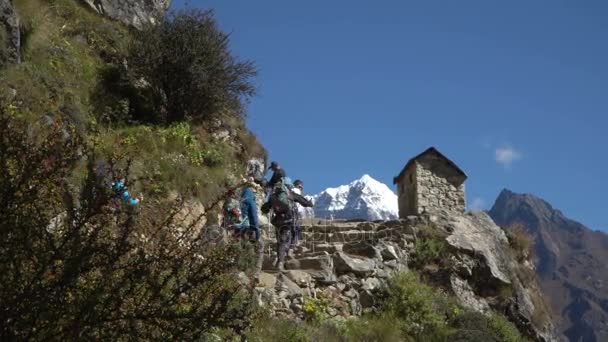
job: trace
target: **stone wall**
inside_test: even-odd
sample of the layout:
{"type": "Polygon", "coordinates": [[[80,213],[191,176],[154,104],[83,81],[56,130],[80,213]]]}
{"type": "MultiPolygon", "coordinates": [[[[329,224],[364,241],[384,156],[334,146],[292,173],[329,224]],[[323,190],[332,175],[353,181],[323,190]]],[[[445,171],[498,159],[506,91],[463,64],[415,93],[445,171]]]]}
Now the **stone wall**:
{"type": "Polygon", "coordinates": [[[449,290],[464,307],[484,313],[505,309],[495,300],[503,287],[510,286],[513,290],[512,297],[506,300],[510,305],[506,313],[522,332],[537,341],[555,341],[551,322],[540,324],[532,319],[537,308],[530,298],[540,293],[533,280],[520,281],[514,268],[522,267],[509,251],[508,241],[503,231],[484,213],[459,213],[443,211],[426,216],[411,216],[403,220],[377,223],[369,222],[314,221],[314,225],[303,227],[303,239],[301,244],[289,252],[285,266],[286,272],[277,272],[273,266],[276,255],[275,242],[267,239],[263,270],[253,284],[242,274],[243,281],[254,286],[259,305],[268,309],[275,315],[296,319],[305,319],[304,305],[308,300],[322,298],[329,301],[326,313],[330,318],[341,319],[362,314],[377,309],[386,280],[397,272],[409,271],[410,257],[416,250],[415,245],[421,230],[433,225],[447,235],[446,241],[450,246],[451,267],[434,271],[446,273],[433,279],[444,283],[436,285],[449,290]]]}
{"type": "Polygon", "coordinates": [[[457,176],[453,176],[447,166],[439,165],[435,161],[422,159],[416,162],[416,200],[418,213],[427,212],[433,212],[441,210],[446,210],[460,212],[465,212],[465,189],[464,180],[460,180],[457,176]]]}

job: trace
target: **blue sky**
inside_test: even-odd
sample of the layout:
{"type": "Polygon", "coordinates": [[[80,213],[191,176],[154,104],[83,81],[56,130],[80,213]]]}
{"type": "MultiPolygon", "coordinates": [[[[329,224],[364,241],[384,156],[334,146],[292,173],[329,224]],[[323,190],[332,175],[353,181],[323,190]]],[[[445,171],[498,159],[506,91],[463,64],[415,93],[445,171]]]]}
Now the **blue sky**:
{"type": "MultiPolygon", "coordinates": [[[[398,173],[408,159],[430,146],[435,146],[468,172],[467,197],[470,205],[489,208],[502,188],[535,194],[545,199],[571,217],[593,228],[608,231],[607,199],[608,189],[608,45],[608,2],[599,0],[571,1],[252,1],[210,0],[189,2],[191,6],[215,9],[220,26],[231,34],[231,48],[241,58],[254,60],[259,68],[259,95],[251,100],[248,123],[270,152],[271,159],[281,162],[291,177],[303,179],[308,193],[346,183],[367,173],[392,187],[392,177],[398,173]]],[[[176,0],[173,7],[183,7],[184,1],[176,0]]]]}

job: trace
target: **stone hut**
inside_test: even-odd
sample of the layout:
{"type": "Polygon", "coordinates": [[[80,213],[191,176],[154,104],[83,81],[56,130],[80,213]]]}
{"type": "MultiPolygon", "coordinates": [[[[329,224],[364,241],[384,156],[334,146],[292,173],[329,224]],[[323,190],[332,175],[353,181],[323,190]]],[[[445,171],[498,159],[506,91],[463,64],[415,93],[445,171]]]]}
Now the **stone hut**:
{"type": "Polygon", "coordinates": [[[412,215],[418,215],[424,212],[430,212],[442,210],[465,212],[465,188],[464,183],[467,178],[466,174],[453,162],[432,146],[420,154],[409,160],[398,176],[394,177],[393,183],[397,185],[397,189],[400,219],[412,215]]]}

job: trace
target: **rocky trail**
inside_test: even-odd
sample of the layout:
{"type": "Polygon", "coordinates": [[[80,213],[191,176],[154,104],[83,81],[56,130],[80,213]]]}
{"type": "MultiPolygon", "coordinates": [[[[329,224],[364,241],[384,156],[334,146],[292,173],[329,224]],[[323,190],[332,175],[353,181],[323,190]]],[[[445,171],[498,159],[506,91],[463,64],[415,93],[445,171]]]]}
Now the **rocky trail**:
{"type": "Polygon", "coordinates": [[[305,302],[312,299],[323,299],[327,306],[327,313],[330,317],[341,318],[360,315],[377,307],[379,295],[388,278],[396,272],[406,271],[412,268],[411,261],[420,232],[433,226],[447,233],[446,240],[452,252],[450,269],[441,270],[444,283],[438,285],[455,295],[461,305],[474,310],[486,313],[497,306],[495,298],[502,285],[513,286],[513,295],[509,300],[508,315],[535,340],[547,341],[555,340],[550,322],[543,326],[533,320],[536,310],[534,296],[539,295],[535,284],[525,284],[520,281],[515,270],[519,267],[508,251],[508,241],[503,231],[485,213],[471,213],[463,214],[445,213],[432,216],[411,216],[406,219],[380,222],[342,221],[315,221],[304,226],[300,244],[289,252],[285,265],[285,272],[277,272],[274,266],[276,255],[276,244],[271,232],[265,236],[266,244],[262,271],[255,282],[250,285],[255,287],[259,305],[267,307],[276,315],[299,319],[305,319],[305,302]]]}

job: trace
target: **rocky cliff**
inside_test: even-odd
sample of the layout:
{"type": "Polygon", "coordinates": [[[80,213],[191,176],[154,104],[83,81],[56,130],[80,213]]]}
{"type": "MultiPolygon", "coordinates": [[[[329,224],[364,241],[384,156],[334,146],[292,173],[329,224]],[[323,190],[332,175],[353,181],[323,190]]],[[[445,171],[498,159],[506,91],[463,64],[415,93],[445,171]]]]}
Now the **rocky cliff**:
{"type": "Polygon", "coordinates": [[[537,341],[556,341],[551,320],[547,315],[534,278],[524,278],[533,273],[530,263],[519,263],[513,255],[504,232],[485,213],[465,214],[442,213],[434,216],[410,217],[406,220],[381,222],[318,221],[304,228],[304,243],[291,252],[284,273],[275,273],[272,266],[274,255],[273,250],[265,256],[264,272],[259,276],[260,281],[256,288],[260,304],[269,307],[275,314],[295,318],[302,318],[304,299],[321,297],[330,299],[329,315],[343,317],[356,316],[368,311],[373,311],[378,303],[377,296],[393,273],[414,269],[423,272],[435,285],[452,293],[464,307],[487,314],[494,310],[503,314],[516,324],[522,332],[537,341]],[[440,268],[437,264],[420,264],[426,238],[431,230],[440,235],[449,252],[440,268]]]}
{"type": "Polygon", "coordinates": [[[0,0],[0,23],[2,23],[2,27],[0,33],[0,42],[3,46],[2,52],[0,55],[0,66],[6,63],[19,63],[21,58],[20,53],[21,42],[20,41],[20,35],[19,18],[12,5],[11,0],[0,0]]]}
{"type": "Polygon", "coordinates": [[[157,19],[163,15],[171,5],[171,0],[84,0],[91,8],[101,14],[124,23],[133,27],[140,28],[146,24],[151,23],[155,23],[157,19]]]}
{"type": "Polygon", "coordinates": [[[503,189],[489,213],[497,224],[507,226],[518,223],[523,224],[533,239],[534,260],[544,296],[548,299],[554,312],[558,317],[557,323],[559,329],[570,341],[608,341],[608,271],[605,261],[608,257],[608,235],[591,230],[578,222],[569,219],[545,201],[532,195],[515,193],[503,189]]]}

